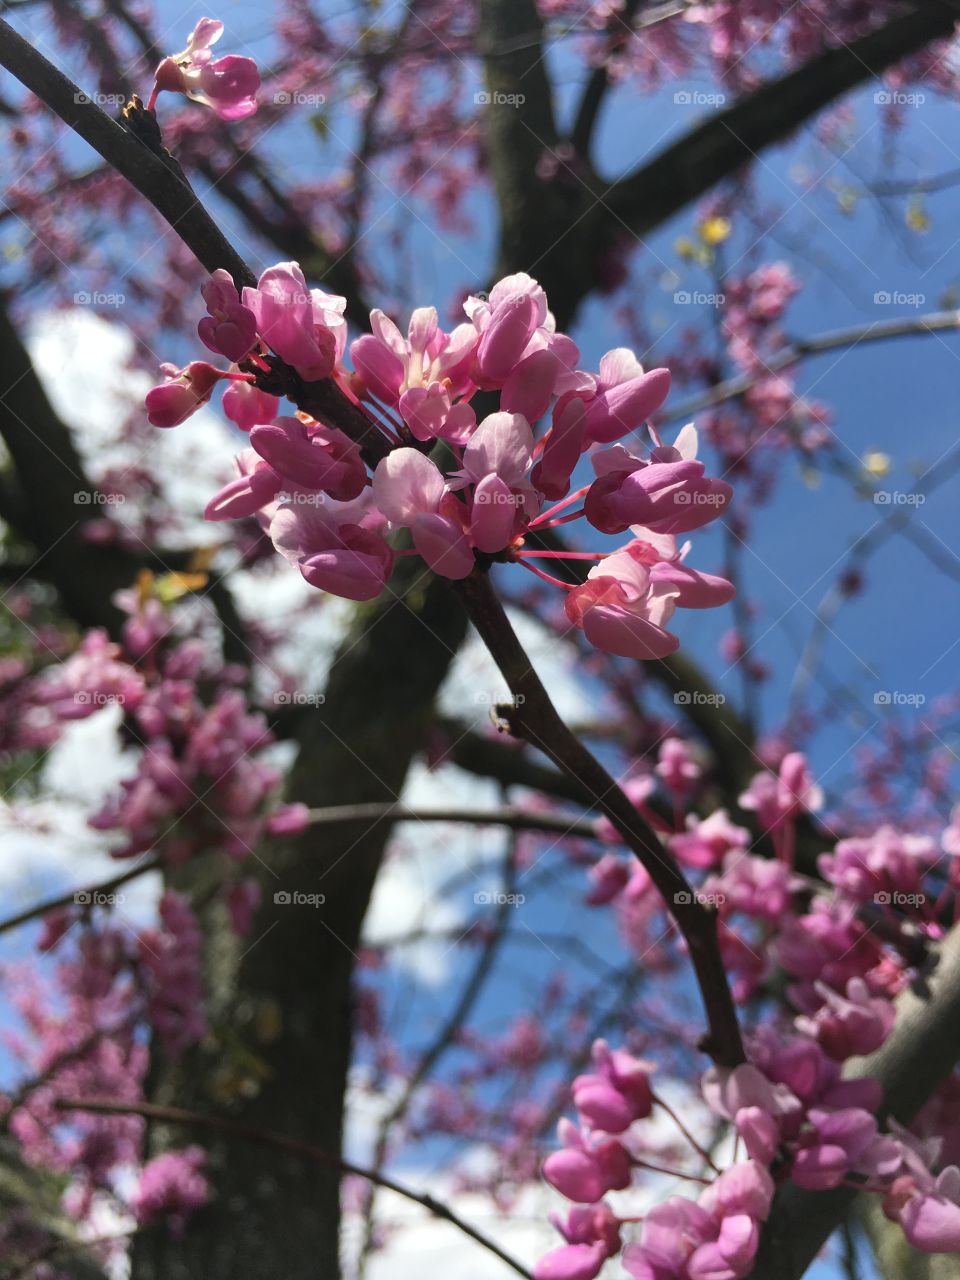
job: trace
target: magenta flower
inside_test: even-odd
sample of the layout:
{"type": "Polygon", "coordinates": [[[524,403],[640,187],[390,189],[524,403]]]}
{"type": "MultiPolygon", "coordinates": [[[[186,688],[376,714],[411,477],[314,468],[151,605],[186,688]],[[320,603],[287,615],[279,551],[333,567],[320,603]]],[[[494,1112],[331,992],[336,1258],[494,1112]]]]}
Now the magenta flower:
{"type": "Polygon", "coordinates": [[[309,290],[298,263],[289,261],[263,271],[256,288],[244,287],[242,295],[243,306],[254,315],[258,334],[282,360],[293,367],[300,377],[309,382],[328,377],[332,372],[345,344],[346,330],[343,314],[346,304],[345,299],[316,290],[309,290]]]}
{"type": "Polygon", "coordinates": [[[290,563],[298,567],[305,580],[313,586],[347,598],[360,601],[373,599],[382,591],[393,567],[393,552],[380,534],[384,518],[373,505],[369,488],[354,501],[286,502],[278,507],[270,523],[269,531],[275,547],[290,563]]]}
{"type": "Polygon", "coordinates": [[[241,303],[240,298],[232,279],[227,271],[219,268],[200,288],[209,314],[198,323],[198,335],[210,350],[236,363],[244,359],[256,342],[256,319],[252,311],[241,303]]]}
{"type": "Polygon", "coordinates": [[[824,1002],[813,1016],[795,1019],[797,1028],[816,1038],[826,1054],[833,1059],[841,1062],[852,1056],[867,1055],[882,1045],[892,1029],[896,1012],[889,999],[872,997],[865,981],[857,976],[848,981],[845,998],[824,983],[815,982],[815,990],[824,1002]]]}
{"type": "Polygon", "coordinates": [[[589,571],[587,582],[569,592],[566,602],[567,615],[597,647],[619,655],[640,658],[661,658],[676,650],[680,640],[664,629],[676,607],[703,607],[730,599],[735,589],[725,579],[697,573],[669,557],[676,555],[674,542],[638,527],[634,541],[603,559],[589,571]]]}
{"type": "Polygon", "coordinates": [[[251,449],[246,449],[237,457],[236,464],[240,473],[238,477],[226,485],[212,497],[205,508],[204,515],[207,520],[214,521],[245,518],[256,514],[273,501],[283,485],[283,478],[251,449]]]}
{"type": "Polygon", "coordinates": [[[572,1085],[572,1098],[584,1122],[593,1128],[612,1134],[621,1133],[635,1121],[647,1117],[652,1109],[652,1093],[649,1082],[650,1065],[634,1058],[623,1050],[611,1051],[602,1039],[594,1043],[592,1055],[595,1070],[592,1074],[577,1076],[572,1085]]]}
{"type": "Polygon", "coordinates": [[[205,1204],[209,1193],[209,1186],[201,1171],[206,1163],[206,1154],[201,1147],[192,1146],[180,1151],[167,1152],[149,1161],[143,1168],[131,1199],[131,1207],[139,1225],[143,1226],[165,1220],[175,1236],[181,1235],[193,1213],[205,1204]]]}
{"type": "Polygon", "coordinates": [[[624,1189],[630,1185],[631,1163],[629,1154],[619,1142],[611,1139],[592,1146],[580,1131],[566,1119],[558,1123],[558,1132],[564,1147],[547,1157],[542,1168],[545,1179],[567,1198],[583,1204],[594,1204],[610,1191],[624,1189]]]}
{"type": "Polygon", "coordinates": [[[299,490],[323,492],[340,501],[346,501],[358,496],[367,485],[366,470],[357,445],[338,429],[318,425],[310,427],[294,417],[280,417],[274,423],[253,426],[249,434],[251,446],[277,474],[299,490]]]}
{"type": "Polygon", "coordinates": [[[169,363],[161,365],[161,371],[165,377],[165,382],[151,389],[145,399],[149,422],[156,427],[169,428],[179,425],[210,399],[214,387],[219,380],[228,376],[205,361],[193,361],[181,370],[169,363]]]}
{"type": "Polygon", "coordinates": [[[927,1253],[945,1253],[960,1250],[960,1170],[955,1166],[948,1166],[934,1179],[932,1175],[921,1180],[923,1185],[918,1187],[914,1178],[906,1177],[894,1184],[902,1204],[895,1216],[900,1223],[908,1242],[915,1248],[927,1253]]]}
{"type": "Polygon", "coordinates": [[[184,50],[163,59],[156,71],[154,88],[148,103],[148,110],[154,110],[158,93],[164,90],[182,93],[194,100],[212,108],[224,120],[240,120],[254,113],[257,108],[256,93],[260,86],[260,79],[255,62],[250,58],[233,55],[214,60],[210,47],[220,39],[224,29],[222,22],[202,17],[191,34],[184,50]]]}
{"type": "Polygon", "coordinates": [[[620,1221],[606,1204],[602,1202],[587,1206],[573,1206],[565,1220],[553,1213],[550,1219],[568,1243],[543,1256],[534,1267],[534,1280],[592,1280],[598,1274],[607,1258],[614,1256],[620,1249],[620,1221]]]}
{"type": "MultiPolygon", "coordinates": [[[[566,614],[600,649],[635,658],[663,658],[679,645],[665,627],[676,608],[710,608],[730,600],[734,587],[723,578],[691,569],[673,534],[700,526],[718,514],[730,495],[726,484],[705,477],[692,427],[681,432],[675,447],[663,445],[651,428],[654,447],[645,459],[616,446],[593,455],[598,480],[568,497],[572,476],[583,453],[639,425],[660,404],[670,383],[665,369],[647,372],[623,349],[606,354],[596,375],[576,369],[579,349],[555,327],[543,289],[523,272],[496,283],[488,298],[470,297],[463,306],[469,321],[445,333],[432,306],[415,309],[404,334],[382,311],[371,313],[371,332],[351,344],[352,371],[343,366],[347,340],[344,299],[309,289],[297,262],[273,265],[239,298],[227,273],[218,271],[202,289],[208,312],[198,327],[204,343],[251,372],[219,371],[200,361],[182,371],[167,367],[168,382],[147,397],[151,421],[167,427],[181,421],[209,396],[218,377],[231,382],[224,398],[225,413],[249,435],[251,448],[238,458],[239,474],[209,502],[206,515],[213,520],[254,516],[269,529],[285,496],[291,506],[314,505],[318,493],[338,503],[352,503],[369,484],[380,526],[338,518],[295,521],[298,533],[283,525],[282,540],[306,580],[366,600],[393,563],[384,537],[408,529],[417,554],[439,575],[460,580],[496,561],[516,564],[567,593],[566,614]],[[332,377],[379,440],[373,476],[352,437],[304,411],[277,417],[278,400],[260,386],[273,386],[269,351],[307,383],[332,377]],[[548,549],[535,534],[586,516],[604,531],[631,528],[632,541],[612,554],[548,549]],[[567,557],[596,562],[582,585],[546,572],[547,565],[567,557]],[[499,408],[478,422],[472,398],[480,390],[499,393],[499,408]],[[447,447],[433,459],[429,445],[438,439],[447,447]],[[535,434],[532,424],[548,418],[550,428],[535,434]]],[[[197,50],[216,33],[204,27],[195,38],[197,50]]]]}
{"type": "Polygon", "coordinates": [[[222,403],[225,414],[241,431],[248,432],[254,425],[273,421],[279,410],[279,399],[262,391],[250,382],[236,380],[230,382],[223,392],[222,403]]]}
{"type": "Polygon", "coordinates": [[[732,823],[726,809],[719,809],[701,821],[694,815],[688,815],[687,820],[688,831],[674,836],[671,841],[671,847],[681,863],[694,868],[711,868],[719,866],[727,854],[734,849],[746,849],[750,839],[749,831],[732,823]]]}
{"type": "Polygon", "coordinates": [[[656,533],[678,534],[699,528],[720,516],[732,497],[732,488],[725,481],[706,477],[704,464],[696,460],[697,434],[693,427],[684,427],[675,446],[659,446],[654,449],[649,460],[639,459],[618,445],[594,455],[593,461],[598,477],[587,494],[584,506],[587,520],[603,533],[618,533],[633,525],[642,525],[656,533]]]}
{"type": "Polygon", "coordinates": [[[590,442],[611,443],[639,427],[659,409],[669,392],[672,377],[667,369],[659,368],[646,372],[628,348],[617,348],[607,353],[600,361],[599,374],[595,381],[595,395],[589,402],[585,425],[587,438],[590,442]]]}

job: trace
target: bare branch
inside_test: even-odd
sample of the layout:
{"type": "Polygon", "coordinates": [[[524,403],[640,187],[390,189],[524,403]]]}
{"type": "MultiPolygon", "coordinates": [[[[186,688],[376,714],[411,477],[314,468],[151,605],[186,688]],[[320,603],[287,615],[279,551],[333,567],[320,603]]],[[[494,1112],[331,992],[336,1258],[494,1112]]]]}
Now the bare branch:
{"type": "Polygon", "coordinates": [[[500,709],[511,732],[537,746],[562,770],[592,790],[599,806],[644,866],[687,942],[707,1016],[710,1031],[700,1045],[718,1064],[733,1066],[746,1060],[734,1006],[718,947],[716,913],[697,901],[677,862],[606,770],[559,716],[517,637],[485,572],[477,572],[456,585],[469,617],[513,693],[513,705],[500,709]]]}
{"type": "Polygon", "coordinates": [[[140,1115],[146,1119],[185,1127],[212,1130],[227,1136],[239,1138],[293,1154],[338,1170],[342,1173],[363,1178],[384,1189],[389,1190],[427,1209],[433,1216],[448,1222],[498,1258],[518,1274],[532,1280],[531,1273],[491,1239],[465,1221],[448,1206],[427,1193],[417,1192],[387,1177],[299,1139],[239,1122],[225,1117],[191,1111],[183,1108],[147,1103],[132,1104],[91,1098],[71,1098],[56,1100],[57,1108],[64,1111],[84,1111],[99,1114],[121,1114],[140,1115]]]}

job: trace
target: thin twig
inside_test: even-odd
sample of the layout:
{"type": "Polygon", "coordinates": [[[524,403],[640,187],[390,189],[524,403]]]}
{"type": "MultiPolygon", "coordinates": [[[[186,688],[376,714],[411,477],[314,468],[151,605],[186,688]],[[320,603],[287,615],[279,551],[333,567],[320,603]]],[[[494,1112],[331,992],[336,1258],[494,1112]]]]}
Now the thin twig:
{"type": "Polygon", "coordinates": [[[356,1164],[299,1139],[223,1117],[200,1113],[182,1108],[142,1102],[136,1104],[89,1098],[57,1099],[54,1106],[63,1111],[83,1111],[100,1114],[130,1114],[165,1123],[214,1131],[299,1155],[347,1174],[363,1178],[384,1189],[389,1190],[427,1209],[432,1215],[448,1222],[498,1258],[518,1274],[532,1280],[531,1273],[492,1240],[465,1221],[448,1206],[426,1193],[414,1191],[385,1176],[356,1164]]]}
{"type": "Polygon", "coordinates": [[[511,732],[540,749],[563,771],[593,791],[597,803],[648,872],[688,946],[708,1020],[709,1031],[699,1046],[720,1065],[733,1066],[746,1061],[736,1013],[719,950],[716,911],[698,901],[678,864],[612,777],[559,716],[513,629],[485,571],[478,571],[456,585],[471,621],[496,662],[513,696],[513,704],[499,709],[511,732]]]}
{"type": "Polygon", "coordinates": [[[960,309],[927,313],[913,317],[903,317],[830,331],[812,338],[796,340],[765,361],[762,373],[744,374],[725,380],[706,390],[690,397],[668,411],[670,422],[689,418],[702,410],[744,394],[770,375],[796,363],[803,357],[820,354],[836,349],[897,338],[960,329],[960,309]]]}

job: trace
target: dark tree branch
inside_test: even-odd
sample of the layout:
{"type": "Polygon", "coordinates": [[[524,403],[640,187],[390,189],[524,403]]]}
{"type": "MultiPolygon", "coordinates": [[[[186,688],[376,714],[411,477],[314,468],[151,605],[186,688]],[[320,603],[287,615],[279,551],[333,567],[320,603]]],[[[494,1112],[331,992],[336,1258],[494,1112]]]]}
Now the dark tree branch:
{"type": "Polygon", "coordinates": [[[638,236],[644,234],[702,195],[769,146],[781,141],[840,95],[877,76],[934,41],[951,37],[960,9],[954,0],[923,0],[879,28],[850,43],[830,48],[790,73],[757,89],[720,112],[627,176],[611,184],[605,197],[612,214],[638,236]]]}
{"type": "Polygon", "coordinates": [[[768,376],[796,364],[803,357],[817,355],[840,348],[847,348],[898,338],[960,330],[960,310],[946,310],[910,317],[903,317],[840,329],[790,343],[763,362],[763,371],[759,374],[741,374],[691,396],[670,408],[666,420],[670,422],[684,420],[704,409],[745,394],[768,376]]]}
{"type": "Polygon", "coordinates": [[[570,137],[574,149],[585,159],[589,158],[594,133],[604,101],[611,83],[607,63],[631,37],[633,29],[633,20],[640,6],[641,0],[626,0],[620,12],[612,12],[607,24],[605,54],[603,61],[593,69],[586,83],[577,111],[570,137]]]}
{"type": "Polygon", "coordinates": [[[489,574],[478,571],[457,585],[469,618],[494,659],[513,696],[513,704],[498,709],[512,733],[536,745],[563,771],[593,791],[596,802],[646,869],[687,943],[709,1024],[709,1031],[700,1045],[719,1065],[733,1066],[745,1060],[736,1013],[718,948],[716,912],[698,902],[677,863],[611,776],[562,721],[517,637],[490,582],[489,574]]]}
{"type": "Polygon", "coordinates": [[[79,1111],[109,1115],[139,1115],[146,1119],[189,1128],[210,1130],[283,1151],[369,1181],[379,1187],[420,1205],[434,1216],[449,1223],[498,1258],[518,1274],[532,1280],[530,1272],[492,1240],[464,1220],[448,1206],[428,1194],[412,1190],[384,1175],[344,1159],[338,1155],[297,1138],[253,1126],[217,1115],[200,1113],[183,1108],[146,1103],[132,1104],[92,1098],[57,1099],[56,1106],[61,1111],[79,1111]]]}

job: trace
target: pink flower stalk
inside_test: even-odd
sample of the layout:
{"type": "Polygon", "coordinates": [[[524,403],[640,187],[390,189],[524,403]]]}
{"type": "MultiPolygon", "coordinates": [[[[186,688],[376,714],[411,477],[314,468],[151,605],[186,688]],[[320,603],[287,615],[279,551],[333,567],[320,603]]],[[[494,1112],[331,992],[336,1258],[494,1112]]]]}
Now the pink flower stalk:
{"type": "Polygon", "coordinates": [[[249,58],[232,54],[215,60],[210,47],[218,41],[224,30],[222,22],[202,17],[190,35],[185,49],[162,60],[155,74],[155,84],[147,106],[147,110],[154,110],[159,92],[166,90],[185,94],[193,100],[210,107],[223,119],[230,121],[244,119],[257,110],[256,93],[260,86],[260,79],[255,62],[249,58]]]}
{"type": "Polygon", "coordinates": [[[206,1034],[207,1028],[200,975],[201,933],[195,915],[183,896],[169,889],[164,892],[159,909],[162,927],[144,931],[140,936],[139,960],[145,976],[151,1007],[151,1018],[169,1056],[175,1058],[206,1034]]]}

